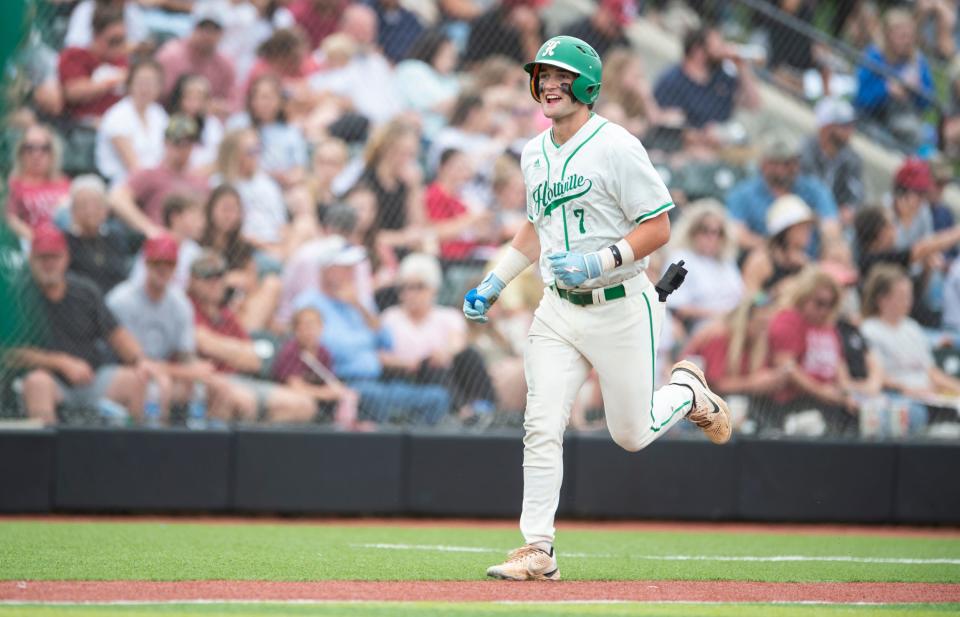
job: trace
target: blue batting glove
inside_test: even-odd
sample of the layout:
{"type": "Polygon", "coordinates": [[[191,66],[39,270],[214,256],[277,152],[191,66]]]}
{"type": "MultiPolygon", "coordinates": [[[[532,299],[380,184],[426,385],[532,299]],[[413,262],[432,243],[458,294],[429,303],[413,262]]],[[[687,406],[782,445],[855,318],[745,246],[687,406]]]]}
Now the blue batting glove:
{"type": "Polygon", "coordinates": [[[467,319],[481,323],[486,323],[488,320],[486,313],[491,305],[495,302],[505,285],[500,279],[491,272],[485,277],[477,287],[470,290],[466,294],[463,306],[463,312],[467,319]]]}
{"type": "Polygon", "coordinates": [[[602,274],[602,267],[599,255],[595,253],[582,254],[567,252],[560,252],[547,256],[551,263],[551,270],[556,279],[566,287],[572,288],[577,287],[587,280],[595,278],[602,274]]]}

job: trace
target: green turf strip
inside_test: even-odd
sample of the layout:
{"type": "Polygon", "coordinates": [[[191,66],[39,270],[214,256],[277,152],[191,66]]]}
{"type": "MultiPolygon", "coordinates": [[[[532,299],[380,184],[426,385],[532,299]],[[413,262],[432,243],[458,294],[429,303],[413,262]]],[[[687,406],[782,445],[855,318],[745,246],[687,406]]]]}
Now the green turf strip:
{"type": "Polygon", "coordinates": [[[606,617],[836,617],[878,615],[882,617],[939,617],[960,612],[960,604],[859,606],[831,605],[711,604],[649,604],[633,603],[611,604],[531,604],[521,605],[478,603],[468,604],[414,603],[353,603],[355,604],[267,605],[212,604],[206,605],[79,606],[30,606],[0,607],[0,617],[152,617],[158,615],[176,615],[184,617],[210,617],[221,615],[249,617],[287,615],[294,617],[449,617],[514,616],[531,617],[596,615],[606,617]]]}
{"type": "MultiPolygon", "coordinates": [[[[0,522],[0,580],[194,580],[223,579],[307,581],[329,579],[372,580],[482,580],[486,567],[501,560],[505,552],[519,544],[518,532],[477,528],[340,527],[327,525],[111,523],[18,522],[0,522]],[[483,552],[455,552],[432,550],[391,550],[357,546],[377,543],[473,547],[483,552]]],[[[563,578],[613,580],[656,579],[792,581],[895,581],[960,582],[960,564],[892,564],[833,562],[736,562],[647,560],[639,556],[690,555],[757,556],[797,555],[808,556],[848,556],[868,558],[960,559],[960,538],[898,538],[847,535],[831,536],[696,532],[564,531],[561,524],[557,546],[563,578]]]]}

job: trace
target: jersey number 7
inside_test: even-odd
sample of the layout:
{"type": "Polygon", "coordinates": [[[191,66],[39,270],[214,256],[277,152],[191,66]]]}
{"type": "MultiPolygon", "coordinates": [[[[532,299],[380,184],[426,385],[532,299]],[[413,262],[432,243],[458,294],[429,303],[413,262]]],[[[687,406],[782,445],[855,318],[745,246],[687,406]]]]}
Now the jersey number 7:
{"type": "Polygon", "coordinates": [[[579,219],[579,230],[581,234],[586,234],[585,223],[585,210],[581,208],[577,208],[573,210],[574,216],[579,219]]]}

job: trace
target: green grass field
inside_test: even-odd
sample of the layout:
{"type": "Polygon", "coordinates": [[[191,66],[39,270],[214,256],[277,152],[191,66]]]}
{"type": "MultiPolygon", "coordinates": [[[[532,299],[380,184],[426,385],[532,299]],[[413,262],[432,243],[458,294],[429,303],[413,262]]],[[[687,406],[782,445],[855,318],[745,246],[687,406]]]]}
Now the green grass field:
{"type": "MultiPolygon", "coordinates": [[[[72,523],[0,522],[0,580],[202,580],[217,579],[299,581],[344,579],[355,580],[482,580],[487,566],[498,561],[521,541],[517,531],[495,529],[321,526],[257,524],[72,523]]],[[[560,529],[557,547],[564,579],[619,580],[650,579],[743,580],[783,582],[854,581],[960,582],[960,538],[900,538],[847,535],[830,536],[691,532],[564,531],[560,529]]]]}
{"type": "MultiPolygon", "coordinates": [[[[515,530],[462,527],[346,526],[298,524],[227,524],[140,522],[70,522],[0,521],[0,581],[105,580],[158,581],[213,580],[298,581],[333,580],[483,580],[485,568],[518,544],[520,535],[515,530]]],[[[848,534],[838,535],[686,531],[562,530],[556,544],[565,580],[714,580],[788,582],[905,582],[960,583],[960,537],[891,537],[848,534]]],[[[919,615],[960,614],[960,604],[859,606],[853,605],[649,604],[495,604],[379,603],[262,605],[238,604],[93,605],[73,606],[0,605],[0,617],[66,615],[105,617],[167,615],[206,616],[213,615],[379,616],[572,615],[645,615],[764,616],[919,615]]]]}

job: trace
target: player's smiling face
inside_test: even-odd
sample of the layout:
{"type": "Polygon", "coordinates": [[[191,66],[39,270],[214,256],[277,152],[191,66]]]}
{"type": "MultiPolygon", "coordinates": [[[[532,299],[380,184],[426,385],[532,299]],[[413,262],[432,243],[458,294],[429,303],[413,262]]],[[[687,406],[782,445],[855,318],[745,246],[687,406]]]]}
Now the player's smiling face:
{"type": "Polygon", "coordinates": [[[545,116],[554,120],[565,117],[575,112],[579,104],[574,100],[571,92],[572,84],[577,75],[560,68],[545,64],[540,66],[539,74],[540,104],[545,116]]]}

